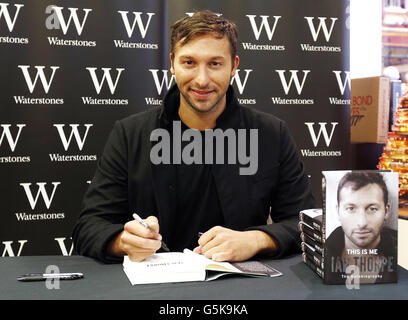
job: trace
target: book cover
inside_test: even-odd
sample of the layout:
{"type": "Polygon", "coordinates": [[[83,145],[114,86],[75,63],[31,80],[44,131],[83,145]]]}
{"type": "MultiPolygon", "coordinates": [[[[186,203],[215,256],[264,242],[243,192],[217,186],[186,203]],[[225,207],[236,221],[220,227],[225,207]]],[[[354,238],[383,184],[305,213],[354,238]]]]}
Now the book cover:
{"type": "Polygon", "coordinates": [[[378,76],[380,77],[373,77],[354,79],[351,80],[351,103],[350,107],[351,119],[351,142],[356,143],[385,143],[387,138],[389,124],[390,102],[390,82],[388,77],[378,76]]]}
{"type": "Polygon", "coordinates": [[[397,282],[397,239],[398,217],[398,173],[374,170],[370,171],[323,171],[324,188],[323,193],[323,220],[326,232],[324,240],[324,282],[328,284],[343,284],[352,277],[361,284],[368,283],[376,283],[397,282]]]}

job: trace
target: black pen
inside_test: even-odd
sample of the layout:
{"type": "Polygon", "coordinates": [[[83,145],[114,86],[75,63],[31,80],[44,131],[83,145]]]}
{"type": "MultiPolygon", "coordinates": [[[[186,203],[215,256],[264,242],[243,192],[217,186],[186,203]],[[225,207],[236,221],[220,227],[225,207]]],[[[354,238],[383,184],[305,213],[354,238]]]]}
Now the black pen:
{"type": "Polygon", "coordinates": [[[71,280],[73,280],[83,278],[83,274],[81,273],[51,273],[47,274],[37,273],[30,273],[18,277],[17,280],[26,282],[31,281],[44,281],[48,279],[71,280]]]}
{"type": "MultiPolygon", "coordinates": [[[[135,213],[133,213],[133,218],[146,228],[153,232],[154,232],[140,216],[135,213]]],[[[161,242],[161,247],[164,251],[169,252],[171,252],[170,251],[166,244],[162,241],[161,242]]]]}

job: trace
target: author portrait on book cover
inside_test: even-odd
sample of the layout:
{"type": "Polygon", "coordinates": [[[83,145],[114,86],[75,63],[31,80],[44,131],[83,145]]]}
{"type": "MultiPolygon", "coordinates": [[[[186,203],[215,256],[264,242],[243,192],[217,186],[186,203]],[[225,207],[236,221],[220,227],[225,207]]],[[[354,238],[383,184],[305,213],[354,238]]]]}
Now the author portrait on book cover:
{"type": "Polygon", "coordinates": [[[340,180],[337,186],[337,201],[335,210],[328,210],[328,220],[334,218],[329,215],[336,215],[340,225],[327,235],[328,260],[331,272],[345,279],[347,266],[352,265],[359,267],[359,279],[361,283],[388,282],[391,277],[396,277],[397,257],[397,234],[396,228],[397,205],[395,201],[398,190],[389,189],[397,183],[392,183],[388,187],[385,178],[392,178],[384,172],[347,172],[340,180]]]}

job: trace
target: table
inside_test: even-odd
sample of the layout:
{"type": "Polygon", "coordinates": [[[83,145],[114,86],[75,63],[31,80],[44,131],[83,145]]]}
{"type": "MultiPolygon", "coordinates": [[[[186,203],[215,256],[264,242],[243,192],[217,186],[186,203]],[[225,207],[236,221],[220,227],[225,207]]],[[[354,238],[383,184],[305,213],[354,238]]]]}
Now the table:
{"type": "Polygon", "coordinates": [[[345,285],[324,285],[321,279],[302,262],[300,254],[281,260],[262,260],[266,263],[282,272],[283,276],[272,278],[255,278],[236,276],[222,278],[209,282],[197,282],[156,284],[132,286],[123,271],[121,264],[104,264],[83,256],[38,256],[8,257],[0,258],[0,299],[71,300],[75,299],[106,300],[126,299],[131,300],[201,300],[205,299],[216,300],[308,300],[321,299],[325,300],[342,299],[352,300],[365,299],[373,300],[380,299],[408,299],[408,271],[400,266],[398,270],[399,282],[395,284],[361,285],[359,290],[348,290],[345,285]],[[45,282],[19,282],[15,279],[20,275],[35,272],[45,272],[46,268],[51,265],[57,266],[61,272],[84,272],[84,278],[79,280],[61,281],[59,289],[47,289],[45,282]]]}

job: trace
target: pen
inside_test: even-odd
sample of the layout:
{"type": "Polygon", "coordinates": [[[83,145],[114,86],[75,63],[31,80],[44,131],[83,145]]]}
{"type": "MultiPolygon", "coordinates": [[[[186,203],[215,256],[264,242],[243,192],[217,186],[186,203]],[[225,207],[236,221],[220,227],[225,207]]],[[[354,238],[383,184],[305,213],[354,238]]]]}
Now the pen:
{"type": "MultiPolygon", "coordinates": [[[[146,228],[154,232],[140,216],[135,213],[133,213],[133,218],[146,228]]],[[[161,242],[161,247],[164,251],[169,252],[171,252],[170,251],[166,244],[162,241],[161,242]]]]}
{"type": "Polygon", "coordinates": [[[30,273],[18,277],[17,280],[26,282],[31,281],[43,281],[49,279],[69,280],[73,280],[83,278],[83,274],[81,273],[51,273],[47,274],[37,273],[30,273]]]}

